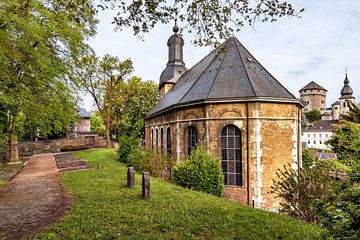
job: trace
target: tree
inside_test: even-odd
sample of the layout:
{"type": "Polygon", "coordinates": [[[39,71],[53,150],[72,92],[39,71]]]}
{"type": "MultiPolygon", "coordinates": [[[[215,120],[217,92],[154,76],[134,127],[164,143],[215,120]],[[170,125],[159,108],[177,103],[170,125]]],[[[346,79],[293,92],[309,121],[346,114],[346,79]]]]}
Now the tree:
{"type": "Polygon", "coordinates": [[[316,164],[311,168],[304,168],[297,170],[295,170],[289,167],[285,166],[284,170],[280,170],[277,172],[278,180],[273,180],[273,185],[270,192],[285,200],[285,201],[281,203],[282,209],[279,210],[287,213],[290,215],[306,221],[312,223],[316,222],[316,213],[315,202],[326,197],[329,193],[329,187],[331,178],[329,174],[329,167],[325,164],[322,165],[316,164]]]}
{"type": "Polygon", "coordinates": [[[88,47],[84,42],[85,38],[94,34],[96,21],[94,17],[95,10],[91,0],[75,0],[70,2],[65,0],[22,0],[18,1],[8,0],[3,0],[0,5],[0,104],[7,109],[8,125],[10,136],[10,161],[18,161],[16,122],[18,114],[22,113],[33,125],[40,129],[44,135],[53,130],[58,130],[70,122],[75,115],[74,107],[76,99],[72,90],[73,62],[88,47]]]}
{"type": "Polygon", "coordinates": [[[218,43],[219,39],[229,38],[234,31],[239,31],[246,24],[253,26],[257,21],[264,22],[268,21],[275,22],[280,18],[286,16],[298,16],[304,9],[296,11],[291,4],[286,1],[276,0],[213,0],[205,1],[191,0],[193,1],[181,0],[169,1],[159,0],[131,1],[130,3],[123,0],[118,1],[114,0],[104,0],[103,8],[110,7],[118,7],[118,12],[116,17],[114,17],[114,22],[118,29],[122,30],[126,27],[132,27],[135,35],[141,36],[150,30],[159,23],[168,23],[172,21],[176,14],[181,21],[187,22],[185,27],[189,33],[195,32],[196,36],[194,43],[200,45],[210,45],[218,43]]]}
{"type": "Polygon", "coordinates": [[[306,118],[311,122],[315,122],[321,119],[321,114],[319,110],[315,109],[312,110],[307,112],[305,112],[305,114],[306,118]]]}
{"type": "Polygon", "coordinates": [[[113,125],[115,116],[115,102],[121,95],[121,85],[133,71],[132,63],[130,59],[121,62],[117,57],[106,55],[100,60],[96,55],[89,55],[82,58],[80,62],[80,66],[77,70],[77,75],[79,78],[81,83],[81,87],[92,96],[96,106],[105,126],[105,134],[107,141],[107,147],[111,147],[110,130],[113,125]]]}
{"type": "Polygon", "coordinates": [[[359,126],[355,123],[350,122],[346,122],[345,124],[339,125],[335,133],[331,139],[326,142],[332,146],[332,150],[336,153],[339,160],[343,163],[350,166],[356,165],[360,160],[360,131],[359,126]]]}
{"type": "Polygon", "coordinates": [[[154,107],[157,102],[159,97],[159,93],[157,84],[152,81],[147,81],[143,82],[139,77],[133,77],[126,81],[121,85],[121,95],[117,100],[115,111],[115,115],[116,119],[113,128],[114,132],[119,136],[120,135],[134,136],[138,138],[143,138],[145,133],[144,118],[149,111],[154,107]]]}
{"type": "Polygon", "coordinates": [[[345,114],[341,115],[344,119],[344,120],[356,123],[360,123],[360,110],[359,106],[354,103],[350,101],[348,101],[349,106],[350,110],[350,111],[345,114]]]}
{"type": "Polygon", "coordinates": [[[91,112],[90,117],[90,122],[91,124],[90,129],[91,131],[95,131],[100,135],[104,135],[105,133],[105,127],[103,123],[102,119],[97,112],[91,112]]]}

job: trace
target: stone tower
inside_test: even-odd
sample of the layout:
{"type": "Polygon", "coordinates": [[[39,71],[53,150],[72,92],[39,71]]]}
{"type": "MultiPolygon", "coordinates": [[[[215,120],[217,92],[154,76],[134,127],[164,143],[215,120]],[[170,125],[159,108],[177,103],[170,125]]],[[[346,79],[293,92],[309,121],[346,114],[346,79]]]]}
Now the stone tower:
{"type": "Polygon", "coordinates": [[[176,19],[175,21],[175,25],[173,28],[173,35],[169,38],[167,43],[168,49],[168,62],[165,68],[161,74],[159,83],[160,97],[161,98],[172,88],[182,74],[186,71],[185,64],[183,60],[183,49],[184,41],[182,37],[178,35],[179,28],[176,24],[176,19]]]}
{"type": "Polygon", "coordinates": [[[303,110],[305,112],[315,109],[319,110],[322,115],[326,110],[326,94],[327,90],[316,83],[317,82],[312,81],[301,89],[302,90],[299,90],[300,94],[300,98],[307,104],[303,110]]]}
{"type": "Polygon", "coordinates": [[[341,91],[341,96],[339,99],[339,103],[340,107],[339,110],[340,114],[344,114],[350,110],[349,106],[349,102],[354,102],[355,97],[353,95],[353,91],[351,87],[350,86],[348,77],[346,72],[345,76],[344,85],[341,91]]]}

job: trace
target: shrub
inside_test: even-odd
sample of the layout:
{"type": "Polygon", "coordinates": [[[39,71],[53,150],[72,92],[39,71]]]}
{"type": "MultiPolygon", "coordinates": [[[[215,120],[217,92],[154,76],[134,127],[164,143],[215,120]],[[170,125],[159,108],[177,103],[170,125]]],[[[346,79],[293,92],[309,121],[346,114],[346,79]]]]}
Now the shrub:
{"type": "Polygon", "coordinates": [[[128,161],[128,158],[132,151],[133,151],[140,148],[140,143],[138,139],[136,138],[137,137],[124,135],[119,137],[119,148],[118,152],[119,156],[119,161],[125,163],[129,162],[128,161]]]}
{"type": "Polygon", "coordinates": [[[224,179],[222,171],[220,165],[219,159],[212,157],[208,155],[206,150],[201,148],[193,150],[191,154],[188,159],[175,166],[173,170],[173,180],[175,184],[188,188],[212,194],[218,196],[222,196],[223,192],[224,184],[224,179]]]}
{"type": "Polygon", "coordinates": [[[151,176],[157,177],[161,177],[167,179],[169,178],[169,172],[166,171],[170,166],[171,165],[168,157],[165,155],[158,152],[154,152],[150,150],[141,148],[136,148],[138,149],[135,149],[129,154],[127,164],[129,166],[134,167],[135,170],[140,172],[147,171],[148,171],[151,176]]]}
{"type": "Polygon", "coordinates": [[[307,112],[305,112],[305,114],[306,118],[311,122],[315,122],[321,119],[321,112],[319,110],[315,109],[312,110],[307,112]]]}
{"type": "Polygon", "coordinates": [[[303,166],[304,168],[308,168],[312,166],[313,162],[315,161],[315,157],[311,155],[309,151],[306,149],[305,148],[302,152],[302,160],[303,166]]]}
{"type": "Polygon", "coordinates": [[[329,239],[360,239],[360,187],[359,183],[360,169],[360,164],[349,174],[350,178],[348,180],[337,182],[332,186],[330,195],[317,203],[317,215],[318,223],[329,231],[328,232],[326,237],[329,239]]]}
{"type": "Polygon", "coordinates": [[[331,179],[329,172],[329,168],[327,164],[316,164],[311,168],[303,168],[298,171],[285,166],[284,170],[280,170],[276,173],[279,180],[274,180],[271,192],[279,197],[284,199],[286,201],[281,203],[281,207],[280,211],[312,223],[316,222],[316,210],[314,205],[317,200],[323,198],[329,194],[329,187],[331,179]]]}

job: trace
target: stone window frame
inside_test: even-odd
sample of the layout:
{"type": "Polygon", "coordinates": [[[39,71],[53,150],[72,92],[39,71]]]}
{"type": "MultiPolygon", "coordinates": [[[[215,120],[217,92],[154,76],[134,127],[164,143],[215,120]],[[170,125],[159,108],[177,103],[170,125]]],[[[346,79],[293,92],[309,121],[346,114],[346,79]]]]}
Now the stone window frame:
{"type": "Polygon", "coordinates": [[[155,143],[155,149],[158,149],[158,137],[159,139],[158,134],[158,128],[156,128],[155,131],[155,140],[156,138],[155,143]]]}
{"type": "Polygon", "coordinates": [[[161,127],[160,132],[160,149],[161,153],[163,153],[164,147],[164,131],[163,127],[161,127]]]}
{"type": "Polygon", "coordinates": [[[171,139],[172,141],[171,136],[171,131],[170,127],[167,127],[166,136],[166,151],[168,156],[171,156],[172,155],[171,146],[172,142],[171,139]]]}
{"type": "MultiPolygon", "coordinates": [[[[219,136],[220,136],[219,140],[219,144],[220,154],[221,163],[222,165],[224,161],[222,160],[223,150],[222,145],[223,131],[226,127],[230,127],[231,126],[235,127],[235,132],[237,128],[238,132],[239,130],[239,134],[238,136],[240,139],[239,145],[239,149],[235,148],[237,147],[231,148],[231,149],[236,150],[238,150],[240,156],[238,161],[240,166],[240,171],[238,172],[235,164],[235,175],[239,175],[240,177],[239,179],[235,178],[235,184],[228,184],[228,180],[225,184],[226,179],[228,178],[224,178],[224,185],[227,186],[232,186],[243,187],[244,185],[244,160],[243,162],[244,155],[244,151],[243,146],[244,142],[243,137],[243,129],[235,125],[236,124],[228,123],[230,124],[225,124],[221,127],[219,136]],[[237,181],[239,180],[240,182],[237,181]]],[[[229,146],[228,143],[228,138],[227,141],[227,147],[229,146]]],[[[229,150],[229,148],[226,148],[226,151],[229,150]]],[[[236,157],[236,153],[234,153],[235,155],[235,159],[236,157]]],[[[223,164],[222,166],[222,172],[223,170],[223,164]]],[[[235,144],[235,140],[234,138],[234,142],[235,144]]],[[[236,135],[233,136],[236,137],[236,135]]]]}
{"type": "Polygon", "coordinates": [[[151,137],[150,135],[151,139],[151,149],[155,148],[154,147],[154,130],[155,129],[151,128],[151,137]]]}
{"type": "Polygon", "coordinates": [[[193,125],[188,125],[186,129],[186,139],[187,155],[189,156],[192,150],[197,147],[199,139],[199,133],[197,128],[193,125]],[[192,141],[190,146],[189,142],[190,138],[189,137],[189,130],[191,129],[195,131],[191,133],[191,138],[193,137],[193,133],[195,133],[195,141],[192,141]]]}

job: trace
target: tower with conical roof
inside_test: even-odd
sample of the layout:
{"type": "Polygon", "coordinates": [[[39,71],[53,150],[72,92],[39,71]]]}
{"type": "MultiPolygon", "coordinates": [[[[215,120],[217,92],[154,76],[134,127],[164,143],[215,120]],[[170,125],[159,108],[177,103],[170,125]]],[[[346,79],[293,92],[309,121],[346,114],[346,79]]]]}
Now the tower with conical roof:
{"type": "Polygon", "coordinates": [[[166,67],[161,74],[159,83],[160,97],[162,98],[174,85],[182,74],[186,71],[185,64],[183,60],[183,51],[184,41],[182,37],[178,34],[179,28],[177,25],[177,20],[175,17],[175,24],[173,28],[173,35],[169,38],[167,42],[168,50],[168,61],[166,67]]]}
{"type": "Polygon", "coordinates": [[[326,111],[326,94],[327,90],[312,80],[310,83],[309,83],[301,89],[299,90],[300,94],[300,98],[307,104],[303,110],[305,112],[310,111],[315,109],[319,110],[322,114],[326,111]]]}
{"type": "Polygon", "coordinates": [[[340,107],[339,110],[340,114],[344,114],[350,110],[349,105],[351,104],[348,102],[354,102],[355,97],[353,95],[353,91],[351,87],[350,86],[350,81],[349,81],[347,73],[345,75],[344,84],[343,88],[341,90],[341,96],[339,99],[339,103],[340,107]]]}

